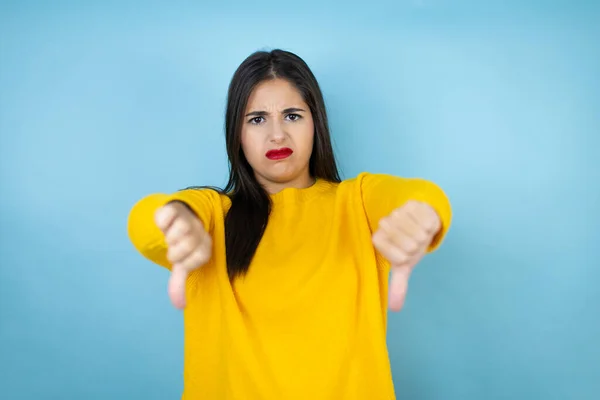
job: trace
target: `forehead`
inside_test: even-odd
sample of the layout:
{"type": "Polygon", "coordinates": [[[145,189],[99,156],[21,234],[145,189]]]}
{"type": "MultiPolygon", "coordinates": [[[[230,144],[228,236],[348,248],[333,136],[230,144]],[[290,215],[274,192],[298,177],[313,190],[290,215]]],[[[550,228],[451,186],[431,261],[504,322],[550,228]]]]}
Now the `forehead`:
{"type": "Polygon", "coordinates": [[[286,108],[293,106],[298,106],[306,104],[300,92],[292,84],[285,80],[281,79],[274,79],[262,82],[254,88],[248,100],[247,109],[251,109],[255,110],[260,109],[262,110],[286,108]]]}

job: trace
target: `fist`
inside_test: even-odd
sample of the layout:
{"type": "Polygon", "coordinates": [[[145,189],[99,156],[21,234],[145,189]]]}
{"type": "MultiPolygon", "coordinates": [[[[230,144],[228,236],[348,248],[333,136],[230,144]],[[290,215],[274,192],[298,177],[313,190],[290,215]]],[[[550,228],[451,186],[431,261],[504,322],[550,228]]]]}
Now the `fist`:
{"type": "Polygon", "coordinates": [[[166,205],[157,210],[155,214],[155,222],[164,235],[168,247],[167,258],[172,265],[168,288],[168,292],[173,305],[180,309],[184,308],[186,303],[185,294],[186,280],[191,272],[208,262],[212,254],[212,240],[198,217],[182,203],[174,202],[166,205]]]}
{"type": "Polygon", "coordinates": [[[439,217],[432,207],[424,203],[415,201],[408,201],[405,205],[395,210],[388,216],[380,220],[378,229],[373,235],[372,240],[375,247],[391,264],[392,272],[390,280],[389,295],[390,293],[389,304],[391,309],[397,311],[402,308],[406,294],[410,273],[426,252],[432,240],[441,227],[441,222],[439,217]]]}

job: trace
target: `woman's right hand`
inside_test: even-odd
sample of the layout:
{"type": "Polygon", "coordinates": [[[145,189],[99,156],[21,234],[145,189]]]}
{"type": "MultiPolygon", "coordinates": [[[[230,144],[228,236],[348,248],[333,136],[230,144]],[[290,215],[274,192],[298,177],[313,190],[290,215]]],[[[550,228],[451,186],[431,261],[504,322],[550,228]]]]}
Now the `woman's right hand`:
{"type": "Polygon", "coordinates": [[[176,201],[168,204],[157,210],[155,214],[155,222],[164,235],[168,247],[167,258],[172,265],[168,288],[168,292],[173,305],[179,309],[184,309],[186,302],[185,290],[187,278],[192,271],[200,267],[209,261],[212,254],[212,240],[201,221],[185,204],[176,201]]]}

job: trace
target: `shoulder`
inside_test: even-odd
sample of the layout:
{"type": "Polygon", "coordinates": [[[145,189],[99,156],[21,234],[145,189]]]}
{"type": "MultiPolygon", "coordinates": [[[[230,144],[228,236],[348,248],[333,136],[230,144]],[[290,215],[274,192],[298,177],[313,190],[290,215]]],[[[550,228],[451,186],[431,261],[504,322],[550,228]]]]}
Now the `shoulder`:
{"type": "Polygon", "coordinates": [[[364,171],[354,177],[343,180],[340,184],[341,186],[351,188],[362,191],[369,191],[375,189],[379,189],[387,187],[396,187],[403,184],[408,180],[412,180],[414,178],[408,178],[385,173],[376,173],[364,171]]]}
{"type": "Polygon", "coordinates": [[[375,173],[366,171],[360,173],[355,177],[347,179],[342,182],[343,185],[353,186],[358,188],[362,191],[369,192],[374,190],[377,191],[386,191],[390,190],[395,191],[408,189],[413,190],[420,187],[424,189],[430,189],[438,187],[433,181],[418,177],[411,177],[396,175],[385,173],[375,173]]]}
{"type": "Polygon", "coordinates": [[[220,188],[208,186],[191,186],[180,190],[172,194],[170,198],[176,198],[179,200],[193,202],[193,203],[200,202],[211,205],[215,207],[229,208],[231,204],[231,198],[223,191],[220,188]]]}
{"type": "Polygon", "coordinates": [[[430,202],[436,199],[445,202],[449,201],[443,189],[433,181],[419,177],[407,177],[384,173],[362,172],[355,177],[341,182],[341,186],[346,187],[346,191],[355,197],[359,197],[364,203],[373,204],[380,204],[382,199],[387,199],[392,202],[400,204],[408,200],[426,201],[430,202]]]}

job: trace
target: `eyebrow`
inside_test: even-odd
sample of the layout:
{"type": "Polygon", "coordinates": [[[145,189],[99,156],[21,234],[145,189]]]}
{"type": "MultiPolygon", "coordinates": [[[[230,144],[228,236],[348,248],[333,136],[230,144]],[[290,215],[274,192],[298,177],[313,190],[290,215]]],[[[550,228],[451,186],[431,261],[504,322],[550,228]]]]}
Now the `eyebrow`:
{"type": "MultiPolygon", "coordinates": [[[[305,112],[305,110],[304,109],[292,107],[293,108],[287,108],[285,109],[280,113],[285,114],[297,112],[305,112]]],[[[268,112],[264,111],[254,111],[247,114],[246,113],[246,117],[253,116],[265,116],[269,114],[268,112]]]]}

